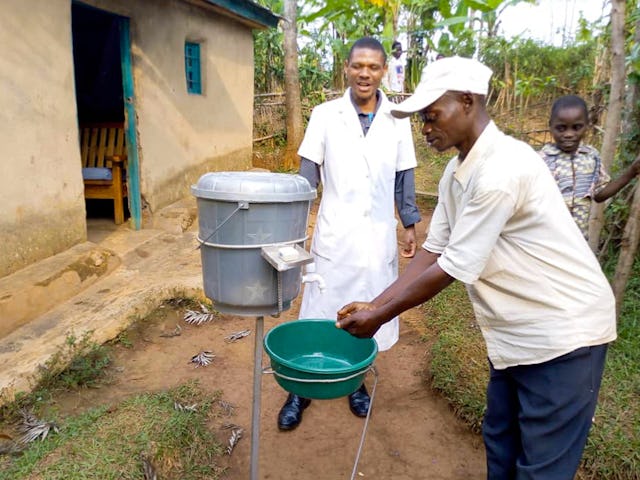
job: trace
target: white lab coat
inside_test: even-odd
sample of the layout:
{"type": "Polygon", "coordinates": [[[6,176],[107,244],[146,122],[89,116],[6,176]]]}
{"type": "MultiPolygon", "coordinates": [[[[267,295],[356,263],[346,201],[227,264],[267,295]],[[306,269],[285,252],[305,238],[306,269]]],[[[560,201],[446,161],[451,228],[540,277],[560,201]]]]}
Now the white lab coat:
{"type": "MultiPolygon", "coordinates": [[[[311,246],[316,265],[316,272],[322,276],[327,288],[321,293],[316,282],[305,285],[299,318],[335,318],[338,310],[350,301],[370,301],[396,279],[398,262],[394,193],[396,172],[414,168],[416,163],[409,119],[395,119],[390,113],[391,104],[383,93],[380,107],[365,137],[348,89],[343,97],[317,106],[313,111],[298,154],[320,165],[323,193],[311,246]]],[[[389,349],[398,339],[398,319],[394,318],[380,329],[374,337],[381,351],[389,349]]]]}

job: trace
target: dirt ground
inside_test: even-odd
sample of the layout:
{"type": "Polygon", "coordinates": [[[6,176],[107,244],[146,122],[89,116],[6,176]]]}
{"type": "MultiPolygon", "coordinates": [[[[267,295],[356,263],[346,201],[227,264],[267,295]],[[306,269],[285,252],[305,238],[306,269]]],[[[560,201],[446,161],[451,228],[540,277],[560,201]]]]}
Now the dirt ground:
{"type": "MultiPolygon", "coordinates": [[[[117,345],[110,371],[112,382],[98,389],[87,389],[62,396],[56,400],[61,413],[71,414],[98,404],[115,403],[135,393],[167,389],[196,378],[205,389],[222,391],[222,398],[235,406],[234,417],[219,420],[221,424],[230,421],[243,427],[246,433],[231,455],[223,458],[229,468],[225,478],[232,480],[248,479],[250,470],[254,337],[255,318],[224,315],[206,324],[196,326],[185,323],[180,309],[166,305],[163,313],[137,324],[126,336],[130,346],[117,345]],[[211,365],[195,369],[189,358],[202,350],[212,350],[216,356],[211,365]],[[227,335],[245,329],[252,329],[251,335],[233,343],[224,342],[227,335]],[[162,337],[173,330],[177,324],[182,327],[181,336],[162,337]]],[[[478,480],[487,478],[482,440],[458,421],[444,400],[431,390],[424,376],[427,364],[427,348],[415,327],[421,314],[418,308],[403,314],[400,341],[391,350],[380,354],[375,362],[379,376],[372,412],[356,478],[383,479],[478,480]]],[[[271,376],[266,374],[261,377],[262,390],[259,451],[259,478],[278,480],[301,479],[333,480],[350,478],[365,420],[352,416],[345,398],[330,400],[315,400],[305,412],[302,424],[295,431],[279,432],[276,422],[278,412],[287,395],[271,376]]],[[[279,318],[264,317],[264,332],[283,321],[295,320],[301,296],[297,297],[292,308],[279,318]]],[[[426,219],[418,225],[419,243],[424,237],[426,219]]],[[[365,381],[371,392],[374,378],[369,373],[365,381]]],[[[228,432],[220,429],[219,439],[225,444],[228,432]]],[[[268,358],[265,354],[262,365],[268,366],[268,358]]],[[[407,263],[403,258],[401,268],[407,263]]]]}

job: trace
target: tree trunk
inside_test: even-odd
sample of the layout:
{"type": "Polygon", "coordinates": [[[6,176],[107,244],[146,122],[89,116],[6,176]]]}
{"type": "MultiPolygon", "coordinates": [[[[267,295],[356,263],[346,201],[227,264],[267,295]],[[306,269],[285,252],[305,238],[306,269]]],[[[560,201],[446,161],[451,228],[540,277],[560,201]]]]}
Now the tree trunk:
{"type": "MultiPolygon", "coordinates": [[[[344,61],[338,49],[333,48],[332,78],[333,89],[340,92],[345,90],[344,75],[344,61]]],[[[334,38],[344,44],[345,39],[345,35],[343,34],[333,25],[334,38]]]]}
{"type": "Polygon", "coordinates": [[[284,38],[285,94],[287,143],[282,167],[286,170],[297,170],[299,165],[297,150],[303,138],[303,128],[297,47],[297,6],[295,0],[284,0],[284,20],[283,24],[284,38]]]}
{"type": "MultiPolygon", "coordinates": [[[[640,118],[640,106],[638,103],[640,100],[640,85],[634,82],[627,86],[626,104],[627,108],[623,116],[623,124],[622,126],[623,138],[630,138],[632,133],[638,126],[638,121],[640,118]]],[[[636,45],[640,45],[640,17],[638,17],[635,23],[635,30],[633,42],[636,45]]],[[[631,153],[635,153],[638,145],[630,145],[630,149],[626,149],[626,151],[632,150],[631,153]]]]}
{"type": "Polygon", "coordinates": [[[632,269],[635,256],[640,238],[640,189],[636,188],[631,205],[629,216],[626,224],[621,242],[621,251],[616,268],[612,286],[616,301],[616,311],[618,316],[621,308],[625,290],[632,269]]]}
{"type": "MultiPolygon", "coordinates": [[[[640,189],[636,186],[632,202],[631,203],[629,216],[625,226],[621,243],[621,249],[616,268],[613,284],[613,288],[616,301],[616,311],[618,316],[621,308],[627,283],[632,270],[635,257],[640,239],[640,189]]],[[[640,96],[640,87],[636,84],[631,84],[627,96],[627,103],[629,110],[625,113],[623,127],[624,136],[629,137],[633,128],[637,128],[638,122],[640,118],[640,109],[638,103],[638,99],[640,96]]],[[[636,44],[640,43],[640,18],[636,22],[634,41],[636,44]]],[[[637,144],[630,147],[637,149],[637,144]]]]}
{"type": "MultiPolygon", "coordinates": [[[[625,76],[625,54],[624,50],[625,42],[624,26],[625,16],[625,0],[612,0],[611,17],[611,82],[610,95],[605,125],[605,130],[601,152],[601,157],[604,168],[609,171],[615,155],[622,111],[625,76]]],[[[598,204],[594,202],[591,212],[589,228],[589,244],[593,250],[597,251],[601,232],[604,222],[604,203],[598,204]]]]}

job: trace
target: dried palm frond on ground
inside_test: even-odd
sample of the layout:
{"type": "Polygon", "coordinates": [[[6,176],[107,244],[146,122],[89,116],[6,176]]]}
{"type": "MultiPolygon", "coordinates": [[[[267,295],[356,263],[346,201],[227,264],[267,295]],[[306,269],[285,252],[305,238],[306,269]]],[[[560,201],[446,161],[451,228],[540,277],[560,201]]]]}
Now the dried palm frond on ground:
{"type": "Polygon", "coordinates": [[[188,323],[194,325],[201,325],[208,322],[212,321],[217,316],[217,312],[211,311],[204,305],[200,303],[201,312],[190,310],[186,310],[184,316],[184,320],[188,323]]]}
{"type": "Polygon", "coordinates": [[[222,425],[221,429],[227,429],[231,430],[230,436],[228,441],[228,445],[226,451],[227,454],[230,455],[232,454],[233,450],[243,436],[244,430],[243,428],[237,425],[228,423],[222,425]]]}
{"type": "Polygon", "coordinates": [[[146,480],[157,480],[156,470],[150,459],[149,459],[147,454],[143,452],[140,456],[141,459],[144,478],[146,480]]]}
{"type": "Polygon", "coordinates": [[[231,403],[224,400],[219,400],[219,402],[218,403],[223,412],[226,416],[232,416],[235,412],[235,407],[236,406],[231,403]]]}
{"type": "Polygon", "coordinates": [[[178,411],[185,412],[195,412],[198,404],[196,403],[189,405],[181,403],[182,402],[175,401],[174,404],[174,409],[178,411]]]}
{"type": "Polygon", "coordinates": [[[18,441],[20,443],[27,444],[39,439],[44,441],[52,429],[57,434],[59,431],[58,426],[53,422],[49,422],[38,419],[31,411],[23,409],[19,411],[22,419],[18,426],[18,430],[23,434],[18,441]]]}
{"type": "Polygon", "coordinates": [[[223,423],[220,427],[221,430],[228,430],[237,429],[241,429],[243,428],[238,425],[233,423],[223,423]]]}
{"type": "Polygon", "coordinates": [[[207,366],[207,365],[211,364],[216,355],[212,351],[205,350],[191,357],[190,363],[196,364],[195,368],[207,366]]]}
{"type": "Polygon", "coordinates": [[[235,332],[225,337],[225,341],[229,343],[231,343],[246,337],[251,334],[251,330],[246,329],[248,330],[243,330],[235,332]]]}

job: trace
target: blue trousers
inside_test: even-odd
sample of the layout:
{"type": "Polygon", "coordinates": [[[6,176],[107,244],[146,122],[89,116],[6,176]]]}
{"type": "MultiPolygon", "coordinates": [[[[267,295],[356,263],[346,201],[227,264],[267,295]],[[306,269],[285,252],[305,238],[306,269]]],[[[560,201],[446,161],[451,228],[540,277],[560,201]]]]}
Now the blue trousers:
{"type": "Polygon", "coordinates": [[[573,480],[576,473],[593,419],[605,361],[607,344],[593,347],[584,347],[542,364],[518,366],[496,371],[490,363],[490,378],[487,390],[487,408],[482,429],[486,449],[488,480],[573,480]]]}

